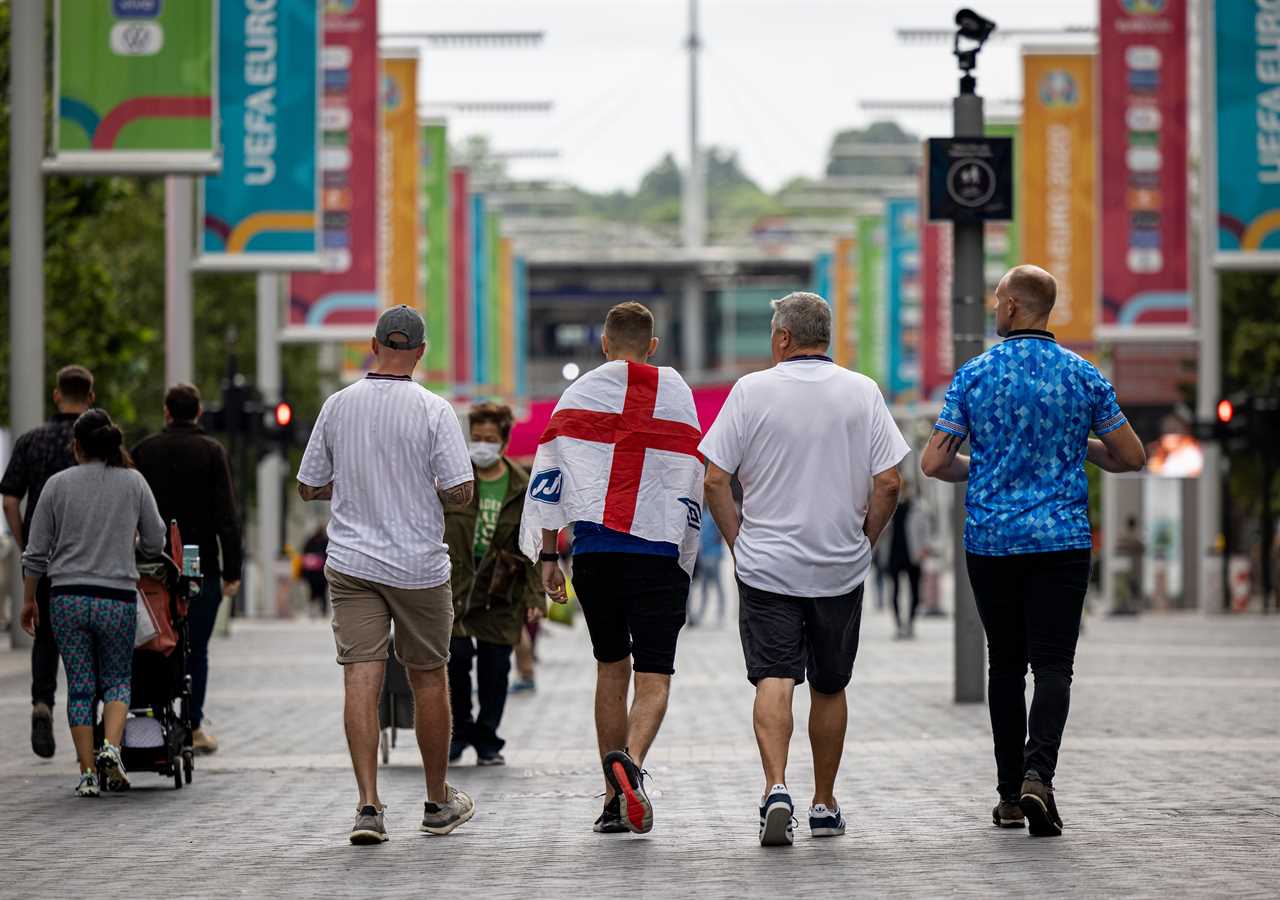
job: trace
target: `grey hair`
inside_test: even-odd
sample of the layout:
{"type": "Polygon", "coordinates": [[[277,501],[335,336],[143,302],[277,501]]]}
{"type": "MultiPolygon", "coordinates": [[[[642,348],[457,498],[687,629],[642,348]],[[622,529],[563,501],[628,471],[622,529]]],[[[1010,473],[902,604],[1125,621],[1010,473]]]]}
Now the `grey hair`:
{"type": "Polygon", "coordinates": [[[809,292],[793,292],[780,299],[771,300],[771,305],[774,311],[771,327],[775,330],[784,329],[790,333],[798,347],[829,347],[831,338],[832,318],[831,309],[827,301],[819,295],[809,292]]]}

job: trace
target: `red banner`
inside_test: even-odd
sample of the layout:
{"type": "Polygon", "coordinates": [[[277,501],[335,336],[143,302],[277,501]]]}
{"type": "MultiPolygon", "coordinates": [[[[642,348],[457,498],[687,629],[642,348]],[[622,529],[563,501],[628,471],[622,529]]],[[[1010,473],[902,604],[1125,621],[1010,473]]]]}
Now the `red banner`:
{"type": "Polygon", "coordinates": [[[471,307],[470,244],[470,202],[468,192],[468,171],[464,168],[453,168],[450,174],[450,216],[451,228],[449,246],[451,261],[450,283],[452,295],[453,350],[452,354],[453,382],[456,389],[473,383],[471,354],[472,340],[470,324],[474,319],[471,307]]]}
{"type": "Polygon", "coordinates": [[[1102,0],[1100,20],[1100,90],[1102,325],[1114,332],[1140,332],[1144,326],[1189,324],[1187,205],[1187,0],[1136,3],[1131,0],[1102,0]]]}
{"type": "Polygon", "coordinates": [[[921,397],[928,400],[948,385],[953,373],[953,353],[951,320],[952,308],[951,297],[953,245],[950,223],[936,222],[923,222],[921,232],[920,281],[921,293],[921,397]]]}
{"type": "Polygon", "coordinates": [[[324,272],[294,274],[290,280],[290,326],[317,330],[337,326],[373,326],[381,307],[378,291],[378,134],[380,130],[379,67],[376,0],[347,0],[343,3],[325,3],[324,38],[321,59],[323,89],[320,160],[323,186],[322,254],[326,263],[324,272]]]}

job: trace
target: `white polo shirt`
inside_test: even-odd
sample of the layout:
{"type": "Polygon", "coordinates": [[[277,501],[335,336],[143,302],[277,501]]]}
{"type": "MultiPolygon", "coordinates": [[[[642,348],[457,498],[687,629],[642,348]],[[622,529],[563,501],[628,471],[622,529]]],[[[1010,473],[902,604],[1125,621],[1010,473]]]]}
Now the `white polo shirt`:
{"type": "Polygon", "coordinates": [[[296,480],[312,487],[334,484],[328,535],[328,564],[340,573],[395,587],[413,589],[439,586],[450,579],[450,563],[445,542],[443,508],[437,492],[473,480],[473,469],[458,418],[449,403],[406,377],[370,375],[327,398],[313,429],[296,480]]]}
{"type": "Polygon", "coordinates": [[[895,467],[911,452],[874,381],[819,357],[784,362],[770,369],[745,376],[736,383],[718,417],[699,446],[708,461],[739,478],[743,489],[743,521],[735,549],[737,576],[751,588],[792,597],[832,597],[847,594],[864,581],[871,563],[871,547],[862,529],[868,509],[873,476],[895,467]]]}

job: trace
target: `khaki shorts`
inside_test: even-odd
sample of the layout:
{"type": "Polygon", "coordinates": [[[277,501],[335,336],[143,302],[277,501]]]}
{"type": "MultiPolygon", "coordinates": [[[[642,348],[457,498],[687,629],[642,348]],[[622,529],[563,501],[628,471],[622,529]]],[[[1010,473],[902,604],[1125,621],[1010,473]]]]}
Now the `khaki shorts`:
{"type": "Polygon", "coordinates": [[[450,584],[446,582],[436,587],[421,589],[399,588],[340,573],[326,566],[333,614],[332,624],[337,650],[337,662],[342,665],[364,662],[385,661],[389,655],[390,625],[394,620],[396,658],[408,669],[431,670],[445,666],[448,662],[454,612],[450,584]]]}

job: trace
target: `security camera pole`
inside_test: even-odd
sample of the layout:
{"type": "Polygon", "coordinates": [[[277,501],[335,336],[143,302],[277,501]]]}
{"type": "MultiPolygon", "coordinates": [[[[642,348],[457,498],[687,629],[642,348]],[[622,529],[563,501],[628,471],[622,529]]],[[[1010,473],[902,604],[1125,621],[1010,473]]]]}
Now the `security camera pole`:
{"type": "MultiPolygon", "coordinates": [[[[965,362],[983,352],[985,329],[985,271],[984,224],[980,222],[967,223],[953,222],[953,252],[952,319],[954,364],[957,370],[965,362]]],[[[965,517],[965,484],[959,484],[955,486],[954,519],[954,679],[955,703],[982,702],[985,698],[985,637],[968,577],[962,536],[965,517]]],[[[968,9],[961,9],[956,16],[957,30],[953,50],[961,72],[958,95],[953,102],[953,133],[955,138],[982,137],[985,129],[983,98],[976,93],[976,79],[973,74],[979,50],[996,25],[968,9]]]]}

